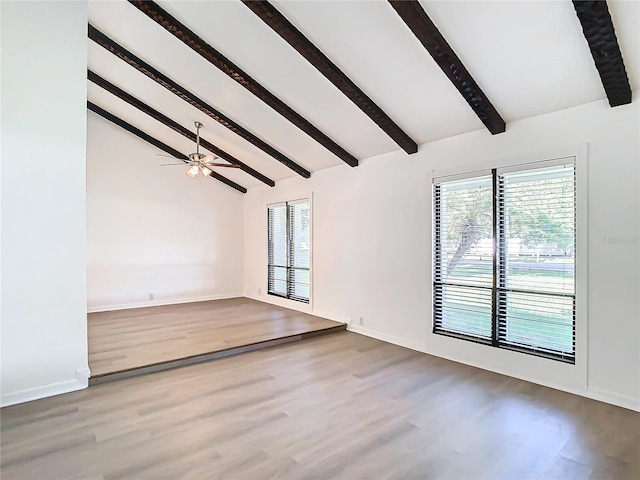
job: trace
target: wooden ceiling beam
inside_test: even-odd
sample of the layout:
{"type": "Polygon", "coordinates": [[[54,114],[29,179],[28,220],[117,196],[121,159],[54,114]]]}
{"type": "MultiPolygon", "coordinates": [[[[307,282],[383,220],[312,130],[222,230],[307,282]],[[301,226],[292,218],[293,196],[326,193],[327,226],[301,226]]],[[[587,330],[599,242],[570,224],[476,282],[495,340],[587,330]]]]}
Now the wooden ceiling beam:
{"type": "Polygon", "coordinates": [[[350,166],[354,167],[358,165],[358,160],[281,100],[187,27],[153,1],[149,0],[129,0],[130,3],[220,70],[249,91],[312,138],[350,166]]]}
{"type": "MultiPolygon", "coordinates": [[[[196,140],[196,134],[171,119],[140,100],[134,97],[118,87],[92,71],[88,70],[88,80],[99,86],[109,92],[178,133],[195,142],[196,140]]],[[[205,139],[201,137],[199,143],[212,153],[234,165],[238,165],[242,170],[255,178],[272,187],[275,186],[275,182],[252,168],[225,151],[221,149],[205,139]]]]}
{"type": "Polygon", "coordinates": [[[464,98],[475,113],[492,134],[498,134],[505,131],[506,125],[504,121],[435,25],[421,6],[418,0],[388,0],[390,4],[436,62],[441,69],[464,98]]]}
{"type": "Polygon", "coordinates": [[[397,144],[409,154],[417,152],[418,146],[394,121],[335,64],[283,15],[270,3],[265,0],[241,0],[245,5],[282,38],[323,75],[375,123],[397,144]]]}
{"type": "Polygon", "coordinates": [[[632,93],[616,34],[606,1],[602,0],[572,0],[578,18],[582,26],[583,32],[588,44],[597,70],[611,107],[627,104],[632,102],[632,93]]]}
{"type": "MultiPolygon", "coordinates": [[[[173,156],[185,162],[189,160],[188,156],[180,152],[149,135],[132,125],[101,108],[88,100],[87,105],[88,109],[108,120],[143,140],[173,156]]],[[[246,188],[219,174],[212,171],[210,176],[244,194],[248,191],[246,188]]]]}
{"type": "Polygon", "coordinates": [[[236,134],[272,157],[304,178],[310,178],[311,172],[298,164],[252,133],[168,77],[108,37],[90,24],[87,31],[90,39],[131,66],[138,71],[154,81],[236,134]]]}

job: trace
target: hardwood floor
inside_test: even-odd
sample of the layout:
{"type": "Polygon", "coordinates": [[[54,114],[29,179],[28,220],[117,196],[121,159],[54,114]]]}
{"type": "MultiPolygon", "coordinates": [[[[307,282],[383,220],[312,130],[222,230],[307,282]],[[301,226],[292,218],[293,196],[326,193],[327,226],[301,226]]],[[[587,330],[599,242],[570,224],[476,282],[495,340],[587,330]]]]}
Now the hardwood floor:
{"type": "Polygon", "coordinates": [[[450,479],[638,479],[640,474],[640,414],[631,411],[419,353],[349,332],[342,332],[182,368],[90,387],[86,390],[5,408],[1,412],[1,479],[97,479],[140,478],[144,479],[213,478],[256,479],[277,478],[410,479],[427,478],[450,479]]]}
{"type": "Polygon", "coordinates": [[[128,371],[142,367],[168,363],[179,359],[199,357],[204,360],[205,355],[276,340],[345,326],[340,323],[246,298],[229,299],[88,314],[89,364],[93,379],[118,372],[128,371]]]}

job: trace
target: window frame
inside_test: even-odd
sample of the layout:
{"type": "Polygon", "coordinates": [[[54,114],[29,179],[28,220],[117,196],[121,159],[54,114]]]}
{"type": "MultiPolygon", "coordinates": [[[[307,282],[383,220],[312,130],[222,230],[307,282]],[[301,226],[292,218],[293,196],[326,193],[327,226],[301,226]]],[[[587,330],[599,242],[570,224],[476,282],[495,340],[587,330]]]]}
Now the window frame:
{"type": "Polygon", "coordinates": [[[312,290],[313,236],[313,230],[312,195],[309,196],[267,204],[267,224],[266,229],[267,251],[267,260],[266,291],[268,295],[300,304],[311,306],[312,298],[312,290]],[[271,291],[270,287],[271,281],[271,268],[276,266],[270,263],[271,234],[269,218],[269,209],[280,206],[285,207],[286,235],[286,245],[287,243],[286,263],[286,295],[279,292],[271,291]],[[303,203],[309,203],[309,264],[308,268],[295,267],[291,265],[292,257],[288,248],[292,235],[290,213],[290,206],[303,203]],[[300,269],[309,271],[309,297],[306,299],[292,293],[291,285],[293,276],[291,271],[300,269]]]}
{"type": "Polygon", "coordinates": [[[553,384],[565,382],[579,387],[586,386],[587,356],[587,262],[588,255],[587,232],[587,164],[588,144],[581,144],[570,147],[558,149],[552,152],[524,155],[515,158],[497,159],[484,158],[481,162],[462,167],[456,167],[439,170],[433,170],[428,173],[428,181],[431,188],[430,203],[428,214],[431,231],[429,237],[429,284],[431,306],[428,310],[430,318],[427,331],[428,345],[444,357],[477,364],[492,365],[499,371],[508,371],[512,369],[500,366],[501,362],[508,361],[527,369],[542,362],[546,365],[556,365],[542,377],[554,378],[553,384]],[[562,360],[558,362],[556,356],[541,355],[536,352],[507,345],[502,345],[492,349],[484,349],[485,345],[494,346],[493,342],[454,333],[434,332],[435,231],[434,203],[435,199],[435,184],[445,181],[469,179],[489,174],[495,169],[501,174],[509,172],[548,167],[559,164],[572,162],[575,166],[576,209],[575,226],[575,306],[574,313],[575,339],[574,360],[570,363],[562,360]],[[511,358],[514,352],[528,354],[511,358]],[[464,346],[475,343],[478,347],[464,346]],[[468,342],[458,342],[459,338],[468,342]],[[552,358],[552,364],[547,363],[552,358]]]}

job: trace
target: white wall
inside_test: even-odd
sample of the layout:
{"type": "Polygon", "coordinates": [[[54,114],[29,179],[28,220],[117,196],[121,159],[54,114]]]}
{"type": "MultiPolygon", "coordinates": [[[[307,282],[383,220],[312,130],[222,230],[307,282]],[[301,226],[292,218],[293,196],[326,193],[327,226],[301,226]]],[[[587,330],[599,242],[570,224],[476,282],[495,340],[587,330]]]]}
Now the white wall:
{"type": "Polygon", "coordinates": [[[169,158],[158,156],[162,151],[92,112],[88,112],[87,163],[88,307],[90,311],[238,296],[243,294],[243,194],[211,178],[199,180],[187,177],[185,167],[159,167],[163,163],[175,163],[169,158]],[[151,292],[154,300],[148,300],[151,292]]]}
{"type": "Polygon", "coordinates": [[[509,124],[506,134],[491,136],[484,130],[423,145],[416,156],[397,152],[363,161],[357,169],[342,166],[314,173],[312,180],[293,179],[280,182],[276,188],[256,187],[244,197],[212,179],[195,188],[191,179],[155,168],[156,150],[89,113],[89,193],[85,197],[86,107],[86,4],[82,2],[2,2],[2,152],[1,403],[5,405],[85,387],[87,370],[86,312],[88,266],[91,307],[147,302],[149,292],[155,292],[157,301],[236,294],[244,287],[245,294],[265,300],[266,280],[266,204],[313,194],[314,249],[312,310],[338,318],[366,319],[361,332],[441,356],[640,409],[639,232],[639,101],[611,110],[604,101],[509,124]],[[589,144],[588,191],[588,330],[586,375],[551,361],[431,335],[429,171],[442,168],[471,168],[474,164],[565,148],[585,142],[589,144]],[[84,215],[88,204],[90,223],[84,215]]]}
{"type": "MultiPolygon", "coordinates": [[[[358,169],[341,166],[317,172],[307,181],[297,178],[279,182],[275,189],[256,187],[245,197],[245,291],[248,296],[278,303],[266,292],[266,204],[313,194],[313,296],[310,311],[338,319],[353,320],[350,329],[425,352],[636,409],[640,409],[640,310],[638,301],[640,260],[638,249],[639,227],[639,101],[636,93],[633,104],[612,109],[603,101],[512,123],[505,134],[494,136],[483,130],[423,145],[417,154],[410,156],[397,152],[365,160],[358,169]],[[431,334],[431,223],[429,174],[434,170],[472,170],[478,165],[496,164],[526,156],[544,160],[550,152],[566,150],[588,142],[588,278],[586,331],[579,332],[578,354],[582,359],[575,366],[431,334]],[[357,326],[357,318],[364,317],[364,327],[357,326]]],[[[303,305],[289,302],[290,307],[306,309],[303,305]]]]}
{"type": "Polygon", "coordinates": [[[2,104],[1,152],[2,156],[2,237],[1,404],[6,405],[85,387],[88,375],[87,363],[85,229],[86,38],[87,12],[85,2],[3,2],[1,4],[2,104]]]}

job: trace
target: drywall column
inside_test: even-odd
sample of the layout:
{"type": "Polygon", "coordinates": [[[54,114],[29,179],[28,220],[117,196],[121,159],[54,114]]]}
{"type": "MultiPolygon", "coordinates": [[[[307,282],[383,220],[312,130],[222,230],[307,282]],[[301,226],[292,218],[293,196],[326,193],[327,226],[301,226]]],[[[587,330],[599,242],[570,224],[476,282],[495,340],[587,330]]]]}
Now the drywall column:
{"type": "Polygon", "coordinates": [[[2,1],[1,6],[2,108],[1,149],[2,160],[1,193],[1,278],[1,403],[7,405],[79,389],[86,386],[88,376],[86,302],[86,204],[85,185],[86,129],[87,2],[24,2],[2,1]]]}

